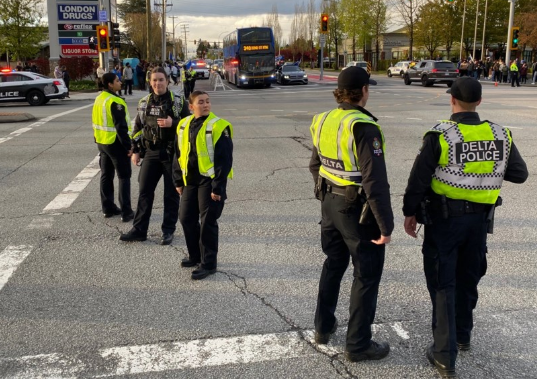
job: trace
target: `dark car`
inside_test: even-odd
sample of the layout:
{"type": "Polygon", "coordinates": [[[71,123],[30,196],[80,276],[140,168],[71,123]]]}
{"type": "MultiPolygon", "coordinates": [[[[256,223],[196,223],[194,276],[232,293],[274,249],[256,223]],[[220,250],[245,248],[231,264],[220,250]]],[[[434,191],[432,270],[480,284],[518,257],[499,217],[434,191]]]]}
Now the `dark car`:
{"type": "Polygon", "coordinates": [[[284,84],[297,83],[308,84],[308,79],[307,75],[299,66],[293,65],[283,65],[276,73],[276,81],[279,83],[284,84]]]}
{"type": "Polygon", "coordinates": [[[23,71],[24,72],[13,72],[7,69],[0,71],[0,102],[14,102],[25,101],[32,105],[41,105],[45,104],[51,99],[62,99],[66,97],[67,93],[67,89],[62,79],[53,79],[36,73],[23,71]]]}
{"type": "Polygon", "coordinates": [[[458,70],[453,62],[447,61],[423,60],[408,68],[403,76],[405,85],[409,85],[413,82],[420,82],[424,86],[431,86],[436,83],[443,83],[450,87],[454,81],[458,78],[459,74],[458,70]]]}

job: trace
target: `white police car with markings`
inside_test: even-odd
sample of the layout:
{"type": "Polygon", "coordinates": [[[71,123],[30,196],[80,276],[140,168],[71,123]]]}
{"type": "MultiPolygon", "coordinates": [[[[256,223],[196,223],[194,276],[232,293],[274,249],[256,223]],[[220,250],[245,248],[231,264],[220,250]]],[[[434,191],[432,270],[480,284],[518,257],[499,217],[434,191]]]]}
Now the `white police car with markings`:
{"type": "Polygon", "coordinates": [[[32,105],[42,105],[47,103],[52,99],[64,99],[68,92],[66,86],[62,79],[53,79],[34,72],[20,71],[15,72],[8,69],[2,69],[0,72],[0,102],[21,102],[25,101],[32,105]]]}

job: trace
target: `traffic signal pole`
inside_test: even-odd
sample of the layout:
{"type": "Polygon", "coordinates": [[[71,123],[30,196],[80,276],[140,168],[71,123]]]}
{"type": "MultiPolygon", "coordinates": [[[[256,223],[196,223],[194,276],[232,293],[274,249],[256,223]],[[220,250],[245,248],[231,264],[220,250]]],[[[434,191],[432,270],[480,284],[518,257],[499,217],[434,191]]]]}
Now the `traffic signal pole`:
{"type": "Polygon", "coordinates": [[[514,18],[515,2],[517,0],[508,0],[510,4],[509,22],[508,25],[508,35],[506,47],[506,53],[505,64],[508,65],[510,64],[511,56],[511,47],[513,35],[512,34],[512,30],[514,18]]]}
{"type": "MultiPolygon", "coordinates": [[[[105,72],[109,72],[107,52],[105,52],[99,51],[99,66],[103,68],[105,72]]],[[[104,0],[99,0],[99,6],[100,10],[106,10],[104,0]]],[[[107,24],[104,22],[100,22],[100,26],[104,26],[107,24]]],[[[98,37],[98,41],[99,43],[99,39],[98,37]]]]}

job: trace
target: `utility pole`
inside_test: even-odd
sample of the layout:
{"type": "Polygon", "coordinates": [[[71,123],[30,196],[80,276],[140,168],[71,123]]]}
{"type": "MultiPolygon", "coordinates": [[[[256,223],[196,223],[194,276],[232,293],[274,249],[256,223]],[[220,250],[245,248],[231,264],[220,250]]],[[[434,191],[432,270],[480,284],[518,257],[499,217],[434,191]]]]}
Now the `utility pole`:
{"type": "Polygon", "coordinates": [[[162,0],[162,51],[162,62],[163,64],[166,59],[166,0],[162,0]]]}
{"type": "Polygon", "coordinates": [[[484,60],[485,52],[485,34],[486,26],[487,14],[488,4],[488,0],[486,0],[485,5],[484,21],[483,26],[482,48],[481,58],[482,62],[484,60]]]}
{"type": "MultiPolygon", "coordinates": [[[[476,17],[474,32],[473,47],[473,51],[472,60],[475,61],[476,57],[475,55],[477,38],[477,30],[479,11],[479,0],[477,0],[476,17]]],[[[483,50],[483,47],[482,48],[483,50]]]]}
{"type": "Polygon", "coordinates": [[[184,60],[186,61],[188,58],[188,54],[187,37],[187,33],[190,31],[188,30],[189,24],[185,23],[179,25],[183,28],[184,38],[184,60]]]}
{"type": "Polygon", "coordinates": [[[465,23],[466,5],[466,0],[464,0],[464,6],[462,22],[461,38],[460,45],[460,59],[458,60],[462,61],[463,42],[464,28],[465,23]]]}
{"type": "Polygon", "coordinates": [[[151,48],[150,42],[151,34],[151,0],[146,0],[146,22],[147,26],[146,33],[146,58],[149,62],[150,58],[150,54],[151,48]]]}
{"type": "Polygon", "coordinates": [[[513,20],[514,22],[515,1],[517,0],[507,0],[510,4],[509,22],[508,27],[508,34],[506,48],[506,54],[505,63],[509,68],[511,57],[511,52],[512,34],[513,20]]]}
{"type": "Polygon", "coordinates": [[[173,56],[176,61],[176,49],[175,32],[175,19],[180,17],[178,16],[170,16],[171,19],[172,17],[173,38],[172,36],[173,40],[172,42],[173,46],[173,56]]]}

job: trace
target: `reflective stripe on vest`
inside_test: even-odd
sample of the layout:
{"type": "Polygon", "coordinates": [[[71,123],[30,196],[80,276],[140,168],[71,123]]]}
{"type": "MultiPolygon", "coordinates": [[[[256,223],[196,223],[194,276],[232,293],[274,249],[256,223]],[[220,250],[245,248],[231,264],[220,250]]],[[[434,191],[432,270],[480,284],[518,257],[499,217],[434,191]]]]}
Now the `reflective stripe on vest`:
{"type": "Polygon", "coordinates": [[[353,128],[356,123],[366,122],[377,126],[381,133],[383,150],[385,150],[385,145],[380,126],[374,122],[372,118],[356,110],[344,111],[346,110],[337,109],[317,115],[314,119],[310,129],[313,139],[313,144],[317,149],[321,162],[321,166],[319,171],[319,175],[339,185],[345,186],[352,185],[361,185],[362,179],[362,175],[358,163],[358,159],[356,152],[353,128]],[[325,138],[330,138],[330,135],[337,134],[336,142],[337,146],[335,150],[325,152],[335,146],[325,144],[333,142],[323,141],[322,138],[323,130],[327,129],[325,138]]]}
{"type": "Polygon", "coordinates": [[[441,155],[431,183],[431,187],[435,193],[446,196],[450,198],[488,204],[494,204],[498,198],[506,170],[512,140],[508,130],[494,123],[484,122],[479,125],[470,125],[460,124],[450,121],[444,121],[427,132],[440,133],[439,139],[441,148],[441,155]]]}
{"type": "Polygon", "coordinates": [[[128,131],[130,135],[132,131],[132,126],[127,106],[124,100],[107,92],[102,92],[96,99],[94,105],[92,115],[92,125],[94,132],[95,141],[100,144],[110,145],[114,143],[116,139],[117,133],[114,123],[111,111],[111,105],[113,101],[121,105],[125,108],[126,122],[128,126],[128,131]]]}

